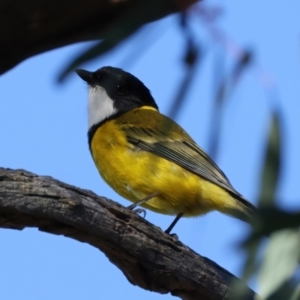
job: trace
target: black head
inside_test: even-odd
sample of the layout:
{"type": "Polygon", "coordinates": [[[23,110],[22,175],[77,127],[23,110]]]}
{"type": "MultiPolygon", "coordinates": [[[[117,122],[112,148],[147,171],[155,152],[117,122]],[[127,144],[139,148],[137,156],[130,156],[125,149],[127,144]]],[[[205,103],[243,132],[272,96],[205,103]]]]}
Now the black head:
{"type": "Polygon", "coordinates": [[[90,72],[83,70],[76,70],[77,74],[85,81],[89,84],[89,116],[94,120],[89,120],[90,126],[95,124],[95,121],[101,122],[106,118],[110,117],[115,114],[123,113],[142,106],[150,106],[158,110],[158,108],[148,88],[137,78],[131,74],[122,70],[122,69],[111,67],[103,67],[94,72],[90,72]],[[96,119],[95,112],[94,111],[99,109],[103,112],[98,111],[96,119]],[[112,101],[112,104],[107,102],[112,101]]]}

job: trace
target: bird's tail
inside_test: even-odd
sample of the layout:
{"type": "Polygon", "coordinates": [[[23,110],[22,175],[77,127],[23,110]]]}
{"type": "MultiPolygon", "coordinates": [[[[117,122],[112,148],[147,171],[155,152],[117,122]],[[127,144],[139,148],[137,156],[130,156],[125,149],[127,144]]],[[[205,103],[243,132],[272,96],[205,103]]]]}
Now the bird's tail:
{"type": "Polygon", "coordinates": [[[238,194],[232,194],[232,196],[236,199],[237,203],[237,204],[236,208],[232,208],[226,213],[236,218],[248,223],[252,223],[252,220],[254,216],[255,216],[257,212],[257,208],[252,204],[240,195],[238,194]]]}

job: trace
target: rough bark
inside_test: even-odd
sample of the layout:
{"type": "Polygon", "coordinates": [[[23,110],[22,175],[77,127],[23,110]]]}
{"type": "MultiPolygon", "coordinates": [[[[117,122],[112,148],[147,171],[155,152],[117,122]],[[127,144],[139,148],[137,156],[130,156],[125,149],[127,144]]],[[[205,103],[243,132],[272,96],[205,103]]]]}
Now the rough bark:
{"type": "MultiPolygon", "coordinates": [[[[207,258],[202,257],[176,239],[166,234],[159,228],[151,224],[133,212],[110,200],[98,196],[92,192],[63,183],[50,177],[36,175],[23,170],[13,170],[0,168],[0,227],[17,229],[21,230],[26,227],[38,227],[41,231],[67,236],[82,242],[86,242],[104,252],[110,261],[120,269],[131,283],[147,290],[163,293],[170,293],[184,299],[230,299],[231,291],[230,284],[236,278],[230,273],[207,258]]],[[[254,292],[249,289],[248,297],[243,299],[254,299],[254,292]]]]}
{"type": "Polygon", "coordinates": [[[20,0],[2,0],[0,3],[0,38],[1,42],[0,55],[0,75],[27,58],[45,51],[78,42],[104,38],[108,31],[114,26],[120,24],[120,30],[124,29],[127,25],[137,29],[140,26],[151,21],[159,19],[169,14],[180,11],[185,9],[198,0],[89,0],[85,1],[79,0],[32,0],[28,1],[20,0]]]}

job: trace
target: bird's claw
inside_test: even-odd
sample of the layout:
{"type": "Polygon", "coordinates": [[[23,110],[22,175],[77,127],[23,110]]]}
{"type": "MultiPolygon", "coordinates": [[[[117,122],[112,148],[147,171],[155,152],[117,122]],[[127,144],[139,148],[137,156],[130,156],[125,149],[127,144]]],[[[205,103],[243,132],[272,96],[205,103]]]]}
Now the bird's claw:
{"type": "Polygon", "coordinates": [[[179,239],[178,235],[175,233],[168,233],[168,235],[174,239],[176,241],[180,240],[179,239]]]}
{"type": "Polygon", "coordinates": [[[133,211],[138,214],[143,214],[143,218],[147,217],[146,216],[146,210],[141,208],[136,208],[138,209],[134,209],[133,211]]]}

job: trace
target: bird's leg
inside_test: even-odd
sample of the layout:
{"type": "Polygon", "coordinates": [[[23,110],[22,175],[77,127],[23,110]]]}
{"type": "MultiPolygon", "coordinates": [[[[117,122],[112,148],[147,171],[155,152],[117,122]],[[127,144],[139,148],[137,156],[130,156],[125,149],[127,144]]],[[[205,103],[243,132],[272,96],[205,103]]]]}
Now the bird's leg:
{"type": "Polygon", "coordinates": [[[144,213],[144,217],[146,216],[146,212],[145,210],[140,208],[136,209],[134,209],[138,206],[139,206],[153,198],[159,195],[159,194],[160,193],[156,192],[152,194],[133,204],[127,207],[128,209],[133,210],[137,213],[139,214],[140,213],[144,213]]]}
{"type": "Polygon", "coordinates": [[[170,225],[165,231],[165,233],[170,234],[171,231],[179,220],[183,215],[183,213],[179,213],[170,225]]]}

